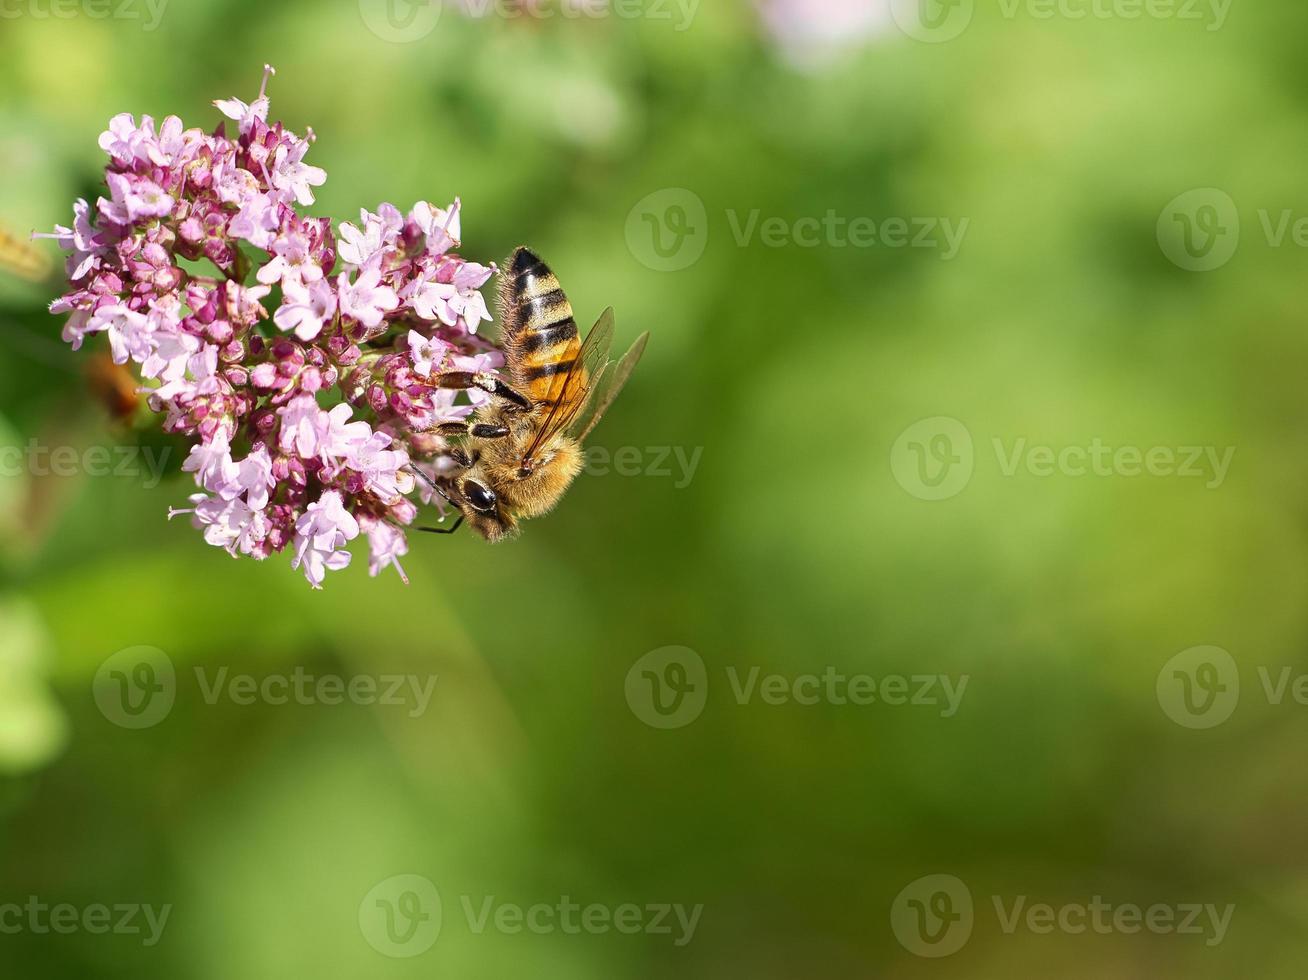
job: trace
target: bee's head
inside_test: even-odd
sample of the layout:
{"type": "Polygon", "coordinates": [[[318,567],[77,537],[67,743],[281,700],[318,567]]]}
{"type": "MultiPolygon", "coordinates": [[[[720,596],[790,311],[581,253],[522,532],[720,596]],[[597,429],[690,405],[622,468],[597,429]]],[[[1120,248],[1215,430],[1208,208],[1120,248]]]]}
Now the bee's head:
{"type": "Polygon", "coordinates": [[[517,523],[502,499],[489,484],[476,474],[463,477],[458,483],[457,489],[464,517],[475,530],[489,541],[495,542],[517,534],[517,523]]]}

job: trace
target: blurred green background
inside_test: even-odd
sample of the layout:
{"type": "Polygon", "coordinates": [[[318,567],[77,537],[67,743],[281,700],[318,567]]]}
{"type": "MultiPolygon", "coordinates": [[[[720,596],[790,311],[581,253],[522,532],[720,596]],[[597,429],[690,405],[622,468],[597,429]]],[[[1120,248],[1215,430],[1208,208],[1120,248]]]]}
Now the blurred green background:
{"type": "Polygon", "coordinates": [[[1305,671],[1306,253],[1276,226],[1308,215],[1308,9],[1289,0],[1139,9],[1128,1],[958,4],[795,0],[633,6],[592,18],[472,16],[373,1],[171,2],[156,19],[145,4],[9,0],[0,16],[0,225],[21,236],[69,220],[72,199],[97,193],[106,120],[124,110],[215,126],[211,99],[255,95],[263,62],[275,63],[272,116],[320,137],[309,159],[329,172],[312,213],[344,221],[381,202],[464,200],[464,255],[486,262],[529,242],[558,270],[583,320],[614,304],[621,342],[651,330],[650,352],[594,443],[630,455],[635,475],[591,473],[516,543],[492,548],[471,535],[415,540],[405,564],[413,583],[368,578],[363,555],[316,594],[284,561],[235,561],[165,514],[191,491],[179,443],[111,423],[44,308],[58,287],[0,273],[0,447],[172,446],[166,478],[43,474],[24,464],[0,479],[0,903],[172,906],[162,936],[0,930],[4,975],[55,977],[1012,977],[1300,977],[1308,963],[1307,708],[1266,682],[1305,671]],[[220,671],[262,679],[302,671],[318,676],[437,675],[430,706],[206,701],[220,671]],[[1224,936],[1003,926],[1020,895],[1030,904],[1234,905],[1224,936]],[[770,702],[736,684],[830,672],[876,678],[941,674],[968,685],[959,706],[770,702]],[[1015,446],[1085,447],[1234,447],[1225,477],[1005,469],[1015,446]],[[468,917],[491,905],[703,905],[691,940],[661,933],[484,927],[468,917]],[[122,728],[92,697],[97,670],[119,650],[161,650],[175,671],[176,703],[152,728],[122,728]],[[932,873],[955,876],[975,902],[970,939],[947,958],[922,957],[901,934],[916,913],[900,891],[932,873]],[[824,230],[811,248],[780,232],[826,217],[967,222],[960,248],[847,244],[824,230]],[[397,875],[427,878],[444,901],[436,943],[388,947],[376,917],[411,891],[397,875]],[[1185,711],[1169,659],[1203,643],[1224,648],[1225,720],[1185,711]],[[683,647],[696,717],[651,714],[652,681],[676,682],[675,665],[638,660],[667,646],[683,647]],[[703,454],[688,474],[661,447],[703,454]]]}

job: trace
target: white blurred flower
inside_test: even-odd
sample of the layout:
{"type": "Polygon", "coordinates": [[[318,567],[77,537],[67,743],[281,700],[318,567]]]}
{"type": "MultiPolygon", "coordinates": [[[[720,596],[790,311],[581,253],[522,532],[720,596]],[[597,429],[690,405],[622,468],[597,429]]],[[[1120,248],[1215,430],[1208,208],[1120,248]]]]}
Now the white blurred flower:
{"type": "Polygon", "coordinates": [[[787,60],[798,67],[809,69],[819,68],[834,58],[865,43],[869,39],[894,30],[894,22],[891,10],[892,0],[755,0],[765,27],[787,60]]]}

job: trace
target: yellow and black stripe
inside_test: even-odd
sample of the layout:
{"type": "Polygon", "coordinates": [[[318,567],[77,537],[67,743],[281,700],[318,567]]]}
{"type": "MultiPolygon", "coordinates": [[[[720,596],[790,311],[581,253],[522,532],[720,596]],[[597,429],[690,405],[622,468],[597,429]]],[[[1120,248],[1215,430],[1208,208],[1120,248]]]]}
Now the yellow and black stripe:
{"type": "Polygon", "coordinates": [[[547,265],[529,249],[519,247],[507,264],[502,301],[503,345],[507,354],[512,384],[536,404],[552,406],[561,394],[563,380],[575,363],[582,346],[572,307],[557,279],[547,265]]]}

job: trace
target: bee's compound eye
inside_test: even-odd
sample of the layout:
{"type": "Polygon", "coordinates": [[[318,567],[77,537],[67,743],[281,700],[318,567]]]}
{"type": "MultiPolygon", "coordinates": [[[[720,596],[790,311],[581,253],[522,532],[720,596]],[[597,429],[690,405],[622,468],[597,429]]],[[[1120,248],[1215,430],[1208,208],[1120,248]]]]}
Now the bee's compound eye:
{"type": "Polygon", "coordinates": [[[496,494],[482,484],[470,480],[464,482],[462,489],[463,494],[473,508],[481,512],[489,512],[495,509],[497,499],[496,494]]]}

